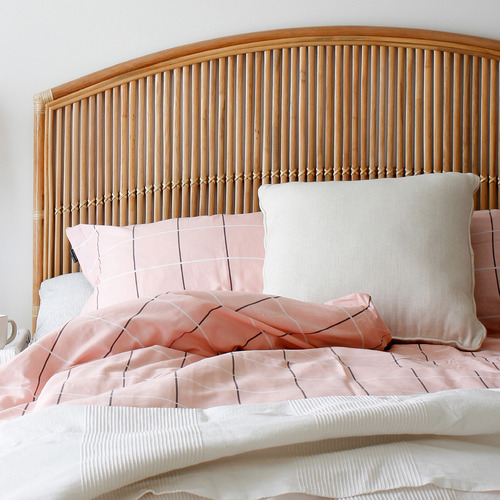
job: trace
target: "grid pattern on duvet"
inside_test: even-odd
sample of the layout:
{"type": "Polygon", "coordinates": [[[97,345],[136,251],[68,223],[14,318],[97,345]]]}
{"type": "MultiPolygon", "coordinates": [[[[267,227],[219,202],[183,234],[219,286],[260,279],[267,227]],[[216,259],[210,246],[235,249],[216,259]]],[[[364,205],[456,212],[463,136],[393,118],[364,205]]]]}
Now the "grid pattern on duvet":
{"type": "MultiPolygon", "coordinates": [[[[33,387],[25,390],[26,401],[11,411],[10,415],[20,415],[39,407],[66,403],[150,407],[206,407],[230,404],[242,404],[335,395],[376,395],[413,394],[458,388],[500,388],[500,338],[488,338],[480,352],[462,352],[450,346],[439,345],[409,344],[393,345],[389,351],[381,351],[348,347],[328,347],[309,349],[284,349],[235,351],[208,357],[159,345],[148,345],[139,336],[144,327],[139,319],[149,304],[156,303],[155,298],[143,302],[139,309],[112,328],[113,333],[101,339],[101,354],[83,363],[80,355],[67,359],[68,353],[59,349],[66,337],[75,334],[71,322],[47,338],[38,364],[39,368],[33,387]],[[48,374],[51,362],[57,362],[62,367],[49,378],[48,374]]],[[[316,331],[306,331],[302,327],[296,336],[315,335],[316,331]]],[[[110,319],[98,318],[103,328],[110,325],[110,319]]],[[[3,386],[4,396],[8,397],[8,387],[3,386]]],[[[203,317],[196,320],[201,327],[203,317]]],[[[247,309],[249,304],[239,307],[247,309]]]]}

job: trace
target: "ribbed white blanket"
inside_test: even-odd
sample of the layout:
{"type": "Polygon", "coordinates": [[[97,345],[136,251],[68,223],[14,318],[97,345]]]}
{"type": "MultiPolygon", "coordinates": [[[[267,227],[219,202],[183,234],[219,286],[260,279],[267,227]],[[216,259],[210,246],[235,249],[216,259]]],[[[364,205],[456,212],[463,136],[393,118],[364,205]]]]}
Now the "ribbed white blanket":
{"type": "Polygon", "coordinates": [[[123,499],[138,498],[150,491],[167,498],[186,499],[205,497],[223,500],[268,498],[293,493],[337,498],[390,499],[467,499],[500,496],[500,390],[457,390],[409,397],[372,397],[366,396],[330,397],[264,404],[218,407],[204,410],[109,407],[63,405],[46,409],[0,425],[0,471],[1,497],[7,499],[76,499],[97,497],[123,499]]]}

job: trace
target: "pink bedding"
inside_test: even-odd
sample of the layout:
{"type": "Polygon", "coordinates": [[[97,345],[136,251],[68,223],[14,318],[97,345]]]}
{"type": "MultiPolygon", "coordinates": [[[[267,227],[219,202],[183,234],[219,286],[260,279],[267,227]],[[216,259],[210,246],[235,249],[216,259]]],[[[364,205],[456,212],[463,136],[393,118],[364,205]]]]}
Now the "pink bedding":
{"type": "Polygon", "coordinates": [[[367,295],[357,294],[322,305],[257,294],[226,292],[180,292],[161,295],[155,298],[131,300],[76,319],[36,343],[0,369],[0,418],[11,418],[42,408],[63,403],[147,407],[199,407],[264,402],[332,395],[379,395],[414,394],[454,388],[500,388],[500,338],[488,338],[479,352],[472,353],[441,345],[394,345],[387,351],[383,350],[390,340],[390,335],[367,295]]]}

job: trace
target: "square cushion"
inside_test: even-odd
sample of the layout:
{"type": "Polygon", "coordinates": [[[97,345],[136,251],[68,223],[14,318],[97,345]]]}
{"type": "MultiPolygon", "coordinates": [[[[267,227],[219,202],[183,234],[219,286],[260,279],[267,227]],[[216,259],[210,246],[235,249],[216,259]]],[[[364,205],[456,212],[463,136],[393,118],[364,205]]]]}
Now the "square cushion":
{"type": "Polygon", "coordinates": [[[225,290],[262,292],[263,231],[262,212],[248,214],[204,216],[172,219],[146,224],[121,227],[83,224],[67,229],[67,234],[85,276],[94,287],[94,291],[83,310],[99,309],[129,299],[145,296],[153,296],[172,290],[225,290]]]}
{"type": "Polygon", "coordinates": [[[276,294],[306,301],[322,302],[353,293],[366,293],[372,296],[374,303],[396,340],[452,344],[464,350],[478,350],[485,336],[485,327],[477,320],[474,301],[473,258],[470,240],[470,221],[473,208],[473,194],[479,186],[479,178],[472,174],[438,173],[404,178],[366,180],[347,182],[296,182],[261,186],[259,190],[260,205],[264,214],[265,252],[263,275],[265,293],[276,294]]]}

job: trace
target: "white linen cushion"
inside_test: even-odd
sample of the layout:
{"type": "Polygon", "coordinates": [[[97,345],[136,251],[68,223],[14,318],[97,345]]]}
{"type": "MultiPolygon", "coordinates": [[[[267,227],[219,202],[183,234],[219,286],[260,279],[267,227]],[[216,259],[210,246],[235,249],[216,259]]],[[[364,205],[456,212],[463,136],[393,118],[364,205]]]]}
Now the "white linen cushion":
{"type": "Polygon", "coordinates": [[[296,182],[261,186],[259,190],[260,205],[264,214],[265,252],[263,275],[265,293],[281,295],[305,301],[323,302],[352,293],[369,293],[394,338],[400,340],[452,344],[464,350],[478,350],[485,336],[485,327],[477,320],[473,292],[473,254],[470,242],[470,220],[473,207],[473,194],[479,186],[479,178],[473,174],[437,173],[403,178],[367,180],[347,182],[296,182]]]}

